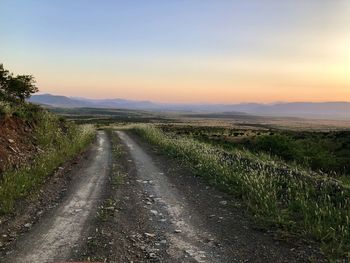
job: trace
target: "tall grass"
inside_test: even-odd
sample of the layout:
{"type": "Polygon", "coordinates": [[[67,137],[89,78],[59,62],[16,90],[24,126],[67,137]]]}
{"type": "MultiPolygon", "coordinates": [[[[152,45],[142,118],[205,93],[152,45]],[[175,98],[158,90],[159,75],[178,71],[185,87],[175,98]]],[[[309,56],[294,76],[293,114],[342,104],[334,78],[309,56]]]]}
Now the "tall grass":
{"type": "Polygon", "coordinates": [[[3,174],[0,183],[0,213],[5,214],[13,211],[17,200],[26,196],[30,193],[37,190],[47,177],[54,172],[57,167],[84,149],[94,138],[95,131],[92,125],[78,126],[72,123],[64,121],[55,115],[43,110],[38,110],[35,114],[35,136],[41,152],[37,155],[32,163],[20,167],[20,168],[7,171],[3,174]]]}
{"type": "Polygon", "coordinates": [[[349,202],[350,192],[348,187],[333,179],[315,174],[296,168],[285,167],[272,161],[260,159],[246,151],[239,150],[228,152],[217,147],[188,138],[172,138],[151,125],[139,125],[134,127],[135,131],[151,143],[157,146],[168,154],[181,159],[192,169],[195,174],[205,177],[214,184],[243,199],[256,218],[296,233],[313,238],[322,242],[324,252],[332,257],[344,256],[350,248],[350,206],[349,202]]]}

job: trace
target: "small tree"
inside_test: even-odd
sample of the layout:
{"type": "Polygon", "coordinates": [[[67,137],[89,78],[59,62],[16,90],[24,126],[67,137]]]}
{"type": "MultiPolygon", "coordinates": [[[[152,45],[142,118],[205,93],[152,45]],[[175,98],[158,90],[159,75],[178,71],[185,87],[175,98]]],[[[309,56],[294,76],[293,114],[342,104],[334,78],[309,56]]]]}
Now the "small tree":
{"type": "Polygon", "coordinates": [[[27,99],[34,93],[38,92],[38,89],[35,84],[35,78],[31,75],[18,75],[14,77],[9,71],[5,70],[2,64],[0,64],[0,100],[11,102],[18,102],[23,103],[27,99]]]}
{"type": "Polygon", "coordinates": [[[4,69],[3,64],[0,64],[0,100],[5,100],[6,98],[6,89],[8,81],[9,76],[9,72],[8,71],[4,69]]]}
{"type": "Polygon", "coordinates": [[[35,85],[35,81],[33,76],[29,75],[17,75],[16,77],[12,77],[9,81],[7,91],[10,97],[20,101],[20,102],[24,102],[25,100],[31,96],[31,94],[38,92],[38,88],[35,85]]]}

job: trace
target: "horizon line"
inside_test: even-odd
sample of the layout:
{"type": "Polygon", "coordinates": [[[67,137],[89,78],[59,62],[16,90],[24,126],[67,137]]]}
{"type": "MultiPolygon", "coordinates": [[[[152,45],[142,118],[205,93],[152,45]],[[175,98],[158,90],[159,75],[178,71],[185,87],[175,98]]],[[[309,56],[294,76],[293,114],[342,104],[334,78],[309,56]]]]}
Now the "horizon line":
{"type": "Polygon", "coordinates": [[[118,100],[116,99],[123,100],[139,102],[148,102],[156,104],[171,104],[194,105],[204,105],[202,104],[211,105],[222,105],[245,104],[251,104],[274,105],[279,104],[302,103],[312,103],[316,104],[327,103],[350,103],[350,101],[341,101],[337,100],[333,101],[309,101],[305,100],[299,101],[285,101],[263,102],[256,102],[252,101],[246,102],[171,102],[157,101],[146,99],[136,99],[119,97],[107,98],[106,97],[102,98],[95,98],[80,96],[71,96],[67,95],[55,94],[44,92],[39,92],[31,96],[40,95],[63,96],[72,99],[100,100],[98,101],[107,100],[118,100]]]}

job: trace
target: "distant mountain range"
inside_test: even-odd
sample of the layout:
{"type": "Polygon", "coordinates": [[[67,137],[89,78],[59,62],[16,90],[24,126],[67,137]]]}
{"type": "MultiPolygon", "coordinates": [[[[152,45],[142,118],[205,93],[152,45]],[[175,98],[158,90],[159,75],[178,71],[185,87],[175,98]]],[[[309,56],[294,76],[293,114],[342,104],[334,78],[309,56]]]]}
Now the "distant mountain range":
{"type": "Polygon", "coordinates": [[[46,94],[40,95],[34,95],[28,100],[31,102],[56,107],[76,108],[81,107],[106,108],[110,108],[133,109],[158,109],[157,105],[151,102],[147,101],[138,101],[119,99],[92,99],[73,97],[60,96],[56,95],[46,94]]]}
{"type": "Polygon", "coordinates": [[[140,101],[121,99],[91,99],[72,97],[60,96],[48,94],[43,94],[39,95],[34,95],[28,100],[34,103],[55,107],[60,107],[75,108],[82,107],[130,109],[156,111],[171,111],[191,113],[209,113],[242,114],[246,114],[266,116],[282,116],[295,117],[314,118],[341,119],[350,120],[350,102],[322,102],[318,103],[308,102],[279,103],[273,104],[246,103],[238,104],[174,104],[156,103],[149,101],[140,101]]]}

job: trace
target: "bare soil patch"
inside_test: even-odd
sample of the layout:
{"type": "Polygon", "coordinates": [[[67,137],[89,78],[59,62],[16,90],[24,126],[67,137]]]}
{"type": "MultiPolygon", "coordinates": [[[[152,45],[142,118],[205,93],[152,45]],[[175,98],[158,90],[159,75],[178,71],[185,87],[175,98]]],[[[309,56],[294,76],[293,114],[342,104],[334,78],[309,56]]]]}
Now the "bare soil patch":
{"type": "Polygon", "coordinates": [[[33,138],[33,125],[16,117],[11,117],[9,118],[0,118],[0,176],[3,171],[9,168],[15,168],[27,162],[32,159],[35,154],[40,150],[35,144],[35,138],[33,138]]]}

